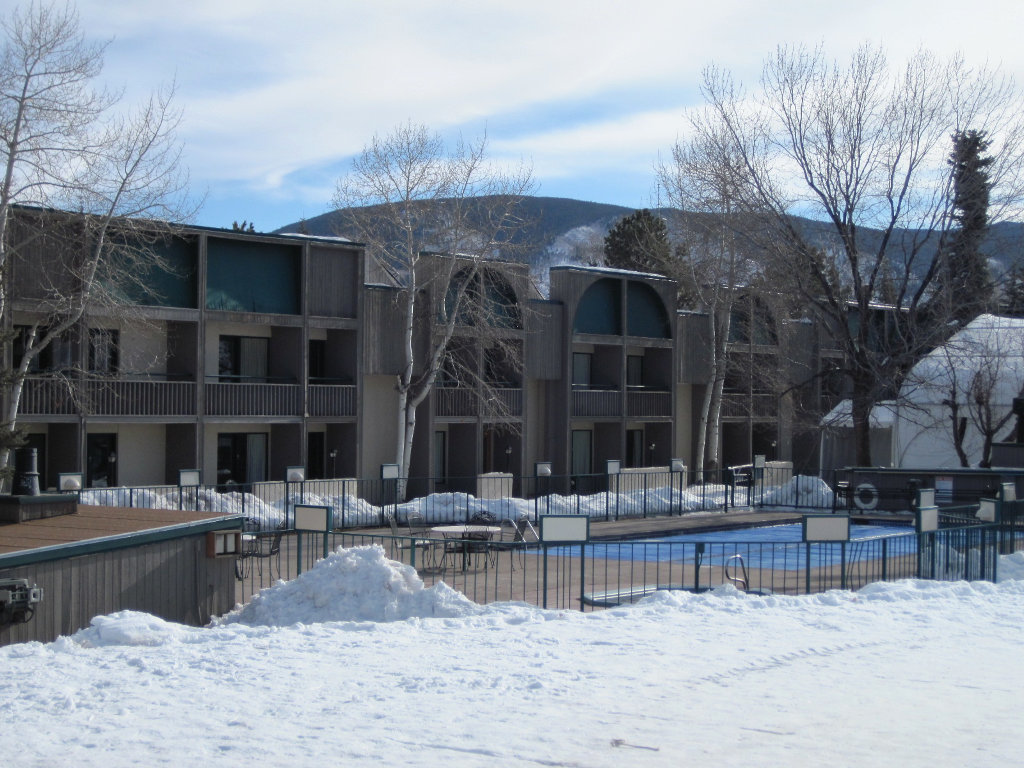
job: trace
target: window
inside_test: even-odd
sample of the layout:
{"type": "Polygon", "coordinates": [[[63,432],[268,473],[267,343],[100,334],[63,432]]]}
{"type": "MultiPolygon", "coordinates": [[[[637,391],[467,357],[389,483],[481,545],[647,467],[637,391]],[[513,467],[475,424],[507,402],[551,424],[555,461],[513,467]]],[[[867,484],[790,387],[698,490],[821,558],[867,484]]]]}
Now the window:
{"type": "Polygon", "coordinates": [[[592,356],[590,353],[573,353],[572,364],[572,385],[580,387],[589,387],[591,383],[591,378],[592,356]]]}
{"type": "Polygon", "coordinates": [[[217,481],[218,485],[261,482],[267,479],[267,433],[222,433],[218,435],[217,458],[217,481]]]}
{"type": "Polygon", "coordinates": [[[89,333],[89,372],[112,375],[117,373],[119,368],[119,330],[90,328],[89,333]]]}
{"type": "Polygon", "coordinates": [[[644,384],[643,367],[644,359],[642,355],[627,355],[626,362],[626,382],[628,387],[642,387],[644,384]]]}
{"type": "Polygon", "coordinates": [[[219,375],[222,381],[266,382],[268,370],[268,339],[259,337],[221,336],[219,342],[219,375]]]}
{"type": "Polygon", "coordinates": [[[309,340],[308,370],[308,375],[310,380],[322,379],[325,378],[326,364],[326,340],[309,340]]]}
{"type": "Polygon", "coordinates": [[[589,475],[592,470],[592,432],[588,430],[571,430],[571,475],[589,475]]]}
{"type": "MultiPolygon", "coordinates": [[[[35,373],[51,371],[66,371],[73,368],[76,359],[74,343],[69,333],[66,332],[53,340],[34,357],[29,366],[29,373],[35,373]]],[[[25,351],[28,336],[31,330],[29,326],[15,326],[16,333],[13,346],[14,364],[17,365],[25,351]]],[[[41,328],[36,331],[35,341],[36,345],[46,335],[47,329],[41,328]]]]}

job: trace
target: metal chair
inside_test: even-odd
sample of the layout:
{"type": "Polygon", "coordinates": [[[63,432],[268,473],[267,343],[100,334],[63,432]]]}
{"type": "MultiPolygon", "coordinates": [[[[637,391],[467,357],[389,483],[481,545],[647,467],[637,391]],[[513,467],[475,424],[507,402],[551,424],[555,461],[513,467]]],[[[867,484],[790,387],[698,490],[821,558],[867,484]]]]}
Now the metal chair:
{"type": "MultiPolygon", "coordinates": [[[[433,547],[434,542],[428,539],[419,539],[412,535],[412,531],[404,532],[399,529],[394,515],[390,513],[386,513],[385,515],[392,533],[393,558],[396,551],[398,555],[395,559],[404,562],[402,555],[402,551],[409,551],[414,553],[418,550],[424,553],[424,560],[427,551],[433,547]]],[[[413,562],[415,562],[415,554],[413,554],[413,562]]]]}

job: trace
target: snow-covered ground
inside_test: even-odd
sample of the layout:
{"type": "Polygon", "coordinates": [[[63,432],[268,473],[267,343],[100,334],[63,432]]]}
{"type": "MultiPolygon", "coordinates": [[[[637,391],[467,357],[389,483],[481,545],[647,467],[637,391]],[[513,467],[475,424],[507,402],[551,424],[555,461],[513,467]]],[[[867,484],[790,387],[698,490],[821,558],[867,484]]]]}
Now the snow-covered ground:
{"type": "Polygon", "coordinates": [[[97,618],[89,628],[50,644],[29,643],[0,649],[0,722],[4,727],[4,766],[268,765],[537,766],[1000,766],[1020,763],[1021,628],[1024,624],[1024,580],[1024,554],[1001,558],[1001,584],[908,581],[804,597],[751,597],[726,588],[707,594],[663,593],[627,608],[591,613],[545,611],[521,604],[475,605],[442,584],[426,589],[412,570],[387,560],[379,547],[339,551],[293,582],[277,585],[207,629],[189,628],[130,611],[97,618]]]}

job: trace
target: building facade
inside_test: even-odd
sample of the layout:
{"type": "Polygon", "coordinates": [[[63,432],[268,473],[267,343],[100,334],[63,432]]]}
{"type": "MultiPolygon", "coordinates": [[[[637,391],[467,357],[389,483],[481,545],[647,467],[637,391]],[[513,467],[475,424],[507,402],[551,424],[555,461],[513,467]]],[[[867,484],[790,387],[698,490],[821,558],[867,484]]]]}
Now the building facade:
{"type": "MultiPolygon", "coordinates": [[[[38,452],[42,487],[56,488],[60,473],[82,472],[86,487],[176,484],[181,470],[200,469],[202,483],[221,486],[284,479],[288,467],[304,466],[307,477],[373,477],[395,460],[398,429],[396,377],[400,369],[402,277],[376,265],[359,244],[333,238],[261,234],[185,226],[150,243],[162,266],[116,310],[89,308],[79,323],[42,354],[25,381],[17,420],[38,452]]],[[[686,318],[675,311],[676,283],[655,275],[581,267],[554,267],[547,298],[537,293],[525,264],[491,261],[474,265],[475,295],[499,308],[485,334],[477,321],[459,318],[437,384],[419,408],[410,474],[427,485],[412,490],[469,490],[464,481],[486,471],[531,475],[537,462],[550,462],[555,475],[601,473],[610,458],[629,466],[667,465],[672,458],[688,462],[693,443],[692,399],[702,376],[701,352],[686,318]]],[[[463,268],[458,257],[429,255],[425,262],[430,279],[417,286],[417,300],[423,303],[414,343],[422,350],[443,327],[451,283],[463,268]]],[[[17,352],[18,334],[37,321],[47,251],[22,252],[8,276],[14,309],[8,363],[17,352]]]]}

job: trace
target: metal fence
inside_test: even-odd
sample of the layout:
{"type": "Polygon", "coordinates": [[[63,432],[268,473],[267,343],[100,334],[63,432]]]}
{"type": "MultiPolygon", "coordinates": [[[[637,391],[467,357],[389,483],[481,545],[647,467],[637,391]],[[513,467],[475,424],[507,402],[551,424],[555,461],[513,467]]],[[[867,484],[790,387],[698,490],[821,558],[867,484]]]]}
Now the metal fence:
{"type": "Polygon", "coordinates": [[[549,608],[590,610],[629,603],[659,591],[702,591],[728,584],[754,594],[809,594],[835,589],[856,589],[873,582],[913,578],[936,580],[995,580],[998,554],[1024,545],[1020,530],[996,523],[964,523],[962,518],[948,517],[937,531],[918,533],[908,526],[906,533],[874,536],[843,542],[725,541],[592,541],[580,545],[543,547],[540,543],[488,544],[478,540],[426,539],[421,537],[335,531],[327,535],[287,532],[276,555],[251,562],[240,569],[238,599],[244,603],[255,591],[314,567],[316,560],[335,548],[375,544],[383,547],[389,557],[415,568],[427,587],[442,580],[477,603],[514,600],[549,608]]]}
{"type": "Polygon", "coordinates": [[[429,523],[461,523],[484,514],[495,519],[537,518],[540,514],[579,514],[603,521],[669,515],[746,505],[750,502],[750,489],[727,471],[699,473],[660,468],[649,470],[628,470],[616,475],[529,476],[487,475],[463,478],[363,479],[351,478],[235,484],[219,486],[167,486],[91,488],[78,491],[79,503],[107,506],[129,506],[242,515],[264,530],[288,526],[290,510],[297,504],[332,506],[336,527],[344,529],[385,526],[388,513],[403,523],[411,512],[421,514],[429,523]]]}

